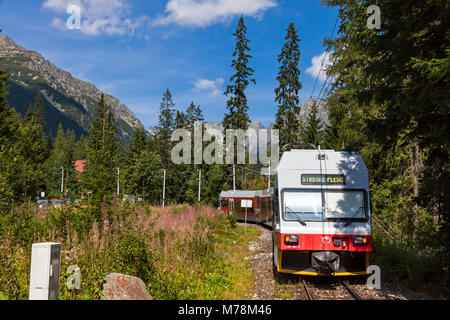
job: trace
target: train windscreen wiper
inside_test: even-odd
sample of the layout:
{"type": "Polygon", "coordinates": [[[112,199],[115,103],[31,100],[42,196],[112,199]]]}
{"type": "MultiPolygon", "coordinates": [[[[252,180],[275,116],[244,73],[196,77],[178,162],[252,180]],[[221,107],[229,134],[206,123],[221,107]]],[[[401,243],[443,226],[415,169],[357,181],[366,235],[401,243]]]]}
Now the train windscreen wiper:
{"type": "Polygon", "coordinates": [[[287,209],[297,217],[297,221],[304,226],[306,226],[306,224],[298,215],[298,214],[291,209],[289,207],[285,206],[285,212],[286,210],[287,209]]]}
{"type": "Polygon", "coordinates": [[[349,221],[345,224],[345,227],[351,226],[349,225],[353,222],[354,222],[353,218],[358,215],[359,212],[363,209],[365,208],[361,207],[351,216],[351,217],[349,221]]]}

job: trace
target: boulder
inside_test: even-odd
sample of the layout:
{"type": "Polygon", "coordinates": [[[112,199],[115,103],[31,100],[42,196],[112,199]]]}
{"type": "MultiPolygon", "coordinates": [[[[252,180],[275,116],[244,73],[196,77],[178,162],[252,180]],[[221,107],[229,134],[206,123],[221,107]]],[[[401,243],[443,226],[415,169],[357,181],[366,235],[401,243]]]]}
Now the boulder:
{"type": "Polygon", "coordinates": [[[103,291],[104,295],[103,300],[152,300],[152,296],[148,292],[145,283],[139,278],[127,275],[114,273],[107,274],[104,282],[103,291]]]}

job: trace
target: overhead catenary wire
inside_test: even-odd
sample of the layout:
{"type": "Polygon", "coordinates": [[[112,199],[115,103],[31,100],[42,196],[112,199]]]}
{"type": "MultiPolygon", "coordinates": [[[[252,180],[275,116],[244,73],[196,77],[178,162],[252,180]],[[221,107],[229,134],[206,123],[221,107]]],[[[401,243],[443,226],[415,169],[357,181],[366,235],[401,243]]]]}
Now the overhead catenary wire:
{"type": "MultiPolygon", "coordinates": [[[[329,47],[327,47],[323,58],[321,64],[321,66],[317,75],[315,81],[312,92],[311,93],[310,98],[312,98],[314,94],[320,74],[321,74],[325,60],[329,51],[329,47]]],[[[340,15],[338,13],[338,17],[337,15],[336,20],[331,34],[330,39],[332,39],[334,35],[340,15]]]]}
{"type": "MultiPolygon", "coordinates": [[[[324,99],[329,91],[330,84],[333,83],[336,73],[335,72],[331,78],[329,83],[328,80],[330,77],[330,75],[327,75],[327,77],[325,81],[322,86],[321,90],[316,98],[316,101],[319,102],[324,99]],[[326,88],[324,92],[323,90],[325,87],[325,86],[326,84],[326,88]],[[321,98],[322,91],[323,93],[322,97],[321,98]],[[328,84],[326,83],[328,82],[328,84]]],[[[332,65],[334,65],[337,59],[337,54],[336,54],[331,64],[332,65]]],[[[341,50],[343,45],[341,43],[341,45],[338,50],[341,50]]]]}
{"type": "MultiPolygon", "coordinates": [[[[335,76],[334,74],[330,80],[330,81],[326,87],[325,91],[323,91],[323,95],[321,97],[322,89],[321,91],[317,97],[316,96],[316,101],[319,102],[324,99],[327,95],[328,94],[330,85],[333,83],[335,76]]],[[[326,82],[325,82],[323,87],[325,86],[326,82]]],[[[326,81],[327,81],[329,77],[328,76],[326,81]]]]}

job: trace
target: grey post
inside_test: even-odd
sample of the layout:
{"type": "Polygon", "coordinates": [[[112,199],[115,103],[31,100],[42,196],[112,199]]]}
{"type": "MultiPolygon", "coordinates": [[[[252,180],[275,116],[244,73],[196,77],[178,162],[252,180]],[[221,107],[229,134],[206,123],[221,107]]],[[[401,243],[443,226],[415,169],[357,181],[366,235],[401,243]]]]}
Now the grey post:
{"type": "Polygon", "coordinates": [[[64,169],[65,168],[61,167],[62,172],[61,181],[61,192],[63,195],[64,191],[64,169]]]}
{"type": "Polygon", "coordinates": [[[166,179],[166,169],[163,169],[163,203],[162,207],[163,205],[163,211],[165,208],[165,189],[166,185],[165,187],[166,179]]]}
{"type": "Polygon", "coordinates": [[[120,180],[119,182],[120,174],[120,168],[117,168],[117,196],[119,196],[120,192],[120,180]]]}
{"type": "Polygon", "coordinates": [[[236,190],[235,185],[235,165],[233,165],[233,191],[235,191],[236,190]]]}
{"type": "Polygon", "coordinates": [[[201,199],[201,175],[202,173],[200,168],[199,173],[199,180],[198,195],[198,203],[200,203],[201,199]]]}

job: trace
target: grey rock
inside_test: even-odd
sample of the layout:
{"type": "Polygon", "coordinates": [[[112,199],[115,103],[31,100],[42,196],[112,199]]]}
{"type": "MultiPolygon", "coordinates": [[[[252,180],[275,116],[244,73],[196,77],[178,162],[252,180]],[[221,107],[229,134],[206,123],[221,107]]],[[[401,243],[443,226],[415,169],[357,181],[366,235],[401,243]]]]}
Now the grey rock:
{"type": "Polygon", "coordinates": [[[106,275],[106,276],[103,288],[103,300],[152,300],[152,296],[148,292],[145,283],[139,278],[127,275],[115,273],[111,273],[106,275]]]}

